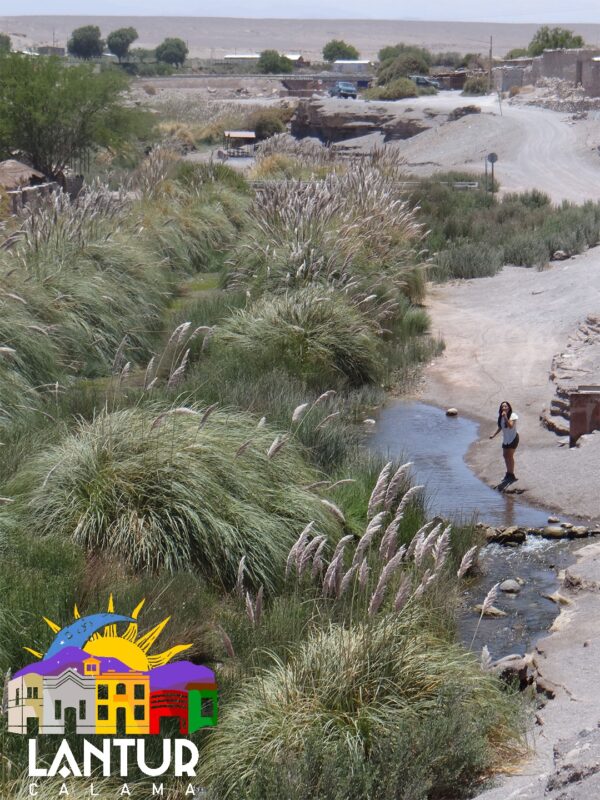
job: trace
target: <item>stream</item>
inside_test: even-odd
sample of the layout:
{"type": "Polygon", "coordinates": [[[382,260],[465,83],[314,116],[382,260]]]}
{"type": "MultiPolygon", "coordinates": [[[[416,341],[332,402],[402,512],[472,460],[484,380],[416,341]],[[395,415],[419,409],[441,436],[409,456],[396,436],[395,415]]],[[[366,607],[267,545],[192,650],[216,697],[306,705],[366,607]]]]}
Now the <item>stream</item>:
{"type": "MultiPolygon", "coordinates": [[[[478,423],[463,417],[449,417],[439,408],[414,401],[392,400],[378,412],[374,429],[367,443],[370,449],[394,460],[411,461],[413,482],[426,485],[428,516],[439,515],[458,524],[480,521],[495,526],[545,526],[550,512],[529,505],[518,496],[502,494],[492,489],[474,475],[464,460],[470,444],[478,438],[478,423]]],[[[510,653],[531,651],[537,641],[545,635],[559,611],[557,604],[541,596],[558,590],[557,571],[573,562],[573,552],[582,546],[582,541],[564,540],[555,541],[529,536],[524,544],[513,547],[491,544],[482,549],[478,562],[484,575],[466,590],[458,622],[460,640],[477,652],[486,644],[494,660],[510,653]],[[522,578],[525,582],[519,595],[500,593],[494,605],[509,615],[501,618],[484,617],[478,627],[479,617],[471,608],[481,602],[491,586],[508,578],[522,578]]],[[[499,473],[502,466],[499,452],[499,473]]]]}

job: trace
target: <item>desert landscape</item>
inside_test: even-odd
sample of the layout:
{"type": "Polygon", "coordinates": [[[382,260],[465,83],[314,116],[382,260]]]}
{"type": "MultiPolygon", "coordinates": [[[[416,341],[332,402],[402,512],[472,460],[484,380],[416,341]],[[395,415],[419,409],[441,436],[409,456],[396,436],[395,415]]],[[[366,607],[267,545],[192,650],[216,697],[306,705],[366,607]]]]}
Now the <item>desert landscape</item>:
{"type": "MultiPolygon", "coordinates": [[[[461,53],[487,53],[492,35],[496,54],[502,56],[512,48],[526,46],[539,26],[534,24],[511,24],[449,21],[431,22],[388,20],[311,20],[245,19],[210,17],[105,17],[93,16],[0,16],[0,29],[15,38],[15,44],[28,47],[54,43],[64,47],[73,29],[83,25],[93,24],[100,26],[103,35],[118,27],[134,26],[141,37],[135,46],[154,48],[164,37],[179,37],[186,41],[192,57],[217,58],[229,53],[258,52],[269,47],[284,52],[298,52],[308,59],[320,58],[323,45],[330,39],[343,39],[355,45],[363,58],[374,59],[381,48],[399,41],[437,51],[457,51],[461,53]]],[[[600,42],[600,24],[575,24],[568,26],[594,45],[600,42]]]]}

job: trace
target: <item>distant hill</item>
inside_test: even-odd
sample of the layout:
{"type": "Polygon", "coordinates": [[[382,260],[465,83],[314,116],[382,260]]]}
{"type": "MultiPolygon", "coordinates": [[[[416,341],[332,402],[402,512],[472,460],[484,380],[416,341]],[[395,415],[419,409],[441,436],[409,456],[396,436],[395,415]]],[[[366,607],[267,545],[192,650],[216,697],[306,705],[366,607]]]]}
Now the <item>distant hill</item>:
{"type": "MultiPolygon", "coordinates": [[[[494,40],[494,53],[503,55],[512,48],[527,45],[538,27],[534,24],[510,24],[471,22],[442,22],[355,20],[296,20],[181,17],[28,16],[0,16],[0,30],[11,35],[15,49],[53,43],[64,47],[72,29],[85,24],[98,24],[104,35],[118,27],[134,26],[141,36],[134,46],[153,47],[166,37],[177,36],[187,41],[191,56],[220,58],[227,53],[254,51],[271,48],[284,52],[301,52],[308,60],[320,57],[323,45],[332,38],[341,38],[355,45],[363,58],[374,58],[381,47],[399,42],[423,45],[435,51],[488,52],[490,35],[494,40]]],[[[569,26],[595,46],[600,40],[600,24],[574,24],[569,26]]]]}

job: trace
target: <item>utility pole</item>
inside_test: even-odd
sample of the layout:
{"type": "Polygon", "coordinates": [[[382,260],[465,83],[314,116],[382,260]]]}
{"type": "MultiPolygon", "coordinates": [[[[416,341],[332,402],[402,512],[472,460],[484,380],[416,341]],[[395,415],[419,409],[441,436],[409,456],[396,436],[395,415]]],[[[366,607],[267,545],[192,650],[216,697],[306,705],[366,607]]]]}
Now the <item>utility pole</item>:
{"type": "Polygon", "coordinates": [[[491,93],[492,85],[492,70],[493,48],[493,39],[490,35],[489,59],[488,72],[488,94],[491,93]]]}

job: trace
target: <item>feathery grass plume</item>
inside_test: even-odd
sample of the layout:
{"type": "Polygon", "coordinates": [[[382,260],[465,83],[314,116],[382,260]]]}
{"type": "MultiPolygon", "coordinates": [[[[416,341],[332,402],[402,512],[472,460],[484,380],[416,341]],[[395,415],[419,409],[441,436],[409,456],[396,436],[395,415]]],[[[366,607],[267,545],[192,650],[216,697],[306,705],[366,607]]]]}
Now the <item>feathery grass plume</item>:
{"type": "Polygon", "coordinates": [[[171,415],[181,415],[197,417],[200,414],[196,410],[186,407],[180,406],[182,407],[172,408],[160,413],[152,422],[151,426],[151,430],[154,430],[162,425],[167,418],[171,415]]]}
{"type": "Polygon", "coordinates": [[[167,386],[169,389],[176,388],[181,384],[184,378],[190,352],[190,349],[187,349],[181,359],[179,366],[171,373],[167,382],[167,386]]]}
{"type": "Polygon", "coordinates": [[[321,499],[321,503],[332,513],[332,515],[338,519],[340,523],[345,524],[345,518],[343,513],[341,509],[335,504],[330,501],[325,499],[321,499]]]}
{"type": "Polygon", "coordinates": [[[358,569],[358,565],[356,564],[350,567],[343,576],[340,585],[339,591],[337,595],[337,599],[340,599],[345,593],[358,569]]]}
{"type": "Polygon", "coordinates": [[[267,451],[267,458],[272,459],[284,446],[287,442],[289,437],[285,435],[278,435],[273,441],[269,447],[267,451]]]}
{"type": "Polygon", "coordinates": [[[325,402],[333,397],[337,394],[336,390],[331,389],[322,393],[313,403],[313,408],[325,402]]]}
{"type": "Polygon", "coordinates": [[[353,560],[353,565],[357,565],[363,558],[374,538],[380,531],[385,517],[385,512],[378,512],[370,521],[356,548],[353,560]]]}
{"type": "MultiPolygon", "coordinates": [[[[271,665],[239,685],[205,745],[198,778],[219,799],[238,797],[263,797],[264,776],[272,774],[275,788],[267,797],[281,797],[283,782],[297,776],[307,750],[322,755],[335,751],[335,780],[341,780],[344,767],[355,764],[358,771],[350,776],[353,786],[379,748],[386,752],[405,727],[411,738],[400,749],[409,751],[400,771],[394,772],[397,755],[388,763],[378,759],[367,776],[370,786],[382,787],[381,763],[387,763],[393,787],[401,786],[404,773],[420,758],[426,762],[429,785],[446,791],[448,772],[439,766],[444,750],[429,758],[423,748],[432,735],[436,720],[454,718],[458,727],[469,730],[469,747],[453,752],[451,776],[460,775],[461,784],[473,784],[481,774],[496,765],[505,765],[522,753],[522,713],[494,675],[482,672],[476,658],[441,637],[435,636],[417,613],[388,615],[368,624],[336,625],[312,633],[285,661],[274,653],[271,665]],[[484,746],[473,759],[474,734],[484,746]]],[[[319,797],[327,775],[319,769],[320,760],[311,760],[311,770],[302,771],[290,797],[319,797]]],[[[368,797],[366,790],[353,796],[368,797]]]]}
{"type": "Polygon", "coordinates": [[[413,558],[416,549],[422,547],[423,543],[431,528],[436,523],[433,521],[428,521],[416,532],[409,544],[406,554],[408,558],[413,558]]]}
{"type": "Polygon", "coordinates": [[[308,541],[308,536],[314,527],[314,521],[311,521],[305,526],[289,551],[286,563],[285,577],[288,578],[293,564],[297,566],[299,559],[308,541]]]}
{"type": "Polygon", "coordinates": [[[245,597],[245,603],[247,615],[252,625],[255,625],[255,614],[254,607],[250,593],[246,590],[245,597]]]}
{"type": "Polygon", "coordinates": [[[484,671],[490,671],[493,661],[487,645],[484,645],[482,649],[480,659],[481,669],[484,671]]]}
{"type": "Polygon", "coordinates": [[[394,474],[388,484],[384,501],[384,507],[386,511],[390,511],[395,501],[400,490],[407,479],[407,474],[413,462],[407,462],[399,467],[394,474]]]}
{"type": "Polygon", "coordinates": [[[383,567],[379,577],[378,582],[370,600],[368,611],[369,616],[374,616],[379,609],[383,600],[387,584],[394,573],[400,565],[405,555],[405,549],[401,548],[395,556],[383,567]]]}
{"type": "Polygon", "coordinates": [[[359,585],[363,590],[366,588],[370,569],[369,570],[368,562],[366,558],[364,558],[360,565],[358,577],[359,585]]]}
{"type": "Polygon", "coordinates": [[[309,403],[304,403],[297,406],[294,410],[292,417],[292,423],[296,423],[300,421],[304,415],[306,411],[309,406],[309,403]]]}
{"type": "Polygon", "coordinates": [[[388,462],[381,471],[378,477],[368,502],[367,513],[367,518],[370,519],[376,514],[380,506],[383,502],[385,498],[385,494],[387,490],[393,462],[388,462]]]}
{"type": "Polygon", "coordinates": [[[343,565],[343,550],[341,550],[331,561],[326,571],[323,581],[322,587],[324,596],[333,595],[337,595],[339,589],[338,585],[343,565]]]}
{"type": "Polygon", "coordinates": [[[497,598],[498,594],[499,583],[496,583],[489,591],[486,596],[483,602],[481,614],[485,614],[490,609],[497,598]]]}
{"type": "Polygon", "coordinates": [[[396,612],[400,612],[405,606],[412,594],[412,582],[410,578],[406,573],[401,578],[395,597],[393,607],[396,612]]]}
{"type": "Polygon", "coordinates": [[[447,526],[441,535],[436,541],[433,548],[432,553],[434,561],[434,565],[435,571],[439,573],[446,561],[449,553],[450,546],[451,526],[447,526]]]}
{"type": "Polygon", "coordinates": [[[415,591],[414,596],[416,599],[422,596],[437,577],[437,573],[428,568],[423,574],[419,585],[415,591]]]}
{"type": "Polygon", "coordinates": [[[327,539],[325,536],[322,541],[319,545],[313,559],[313,563],[312,567],[311,574],[314,579],[320,574],[324,566],[323,561],[323,553],[327,544],[327,539]]]}
{"type": "Polygon", "coordinates": [[[255,625],[259,625],[262,617],[263,608],[264,588],[262,584],[258,590],[255,602],[254,609],[254,619],[255,625]]]}
{"type": "Polygon", "coordinates": [[[409,488],[403,496],[401,501],[397,508],[396,513],[398,514],[402,512],[407,507],[410,502],[414,500],[417,495],[425,488],[423,485],[416,485],[409,488]]]}
{"type": "MultiPolygon", "coordinates": [[[[202,428],[206,423],[208,419],[212,414],[218,407],[220,403],[213,403],[205,409],[201,416],[199,424],[199,428],[202,428]]],[[[236,455],[239,453],[236,451],[236,455]]]]}
{"type": "Polygon", "coordinates": [[[495,583],[488,592],[482,604],[480,613],[477,624],[474,631],[470,646],[472,648],[474,642],[483,617],[493,606],[493,604],[497,598],[499,586],[499,583],[495,583]]]}
{"type": "Polygon", "coordinates": [[[236,657],[235,651],[232,643],[230,638],[226,632],[221,626],[217,626],[217,630],[219,631],[224,648],[228,656],[233,659],[236,657]]]}
{"type": "Polygon", "coordinates": [[[300,556],[299,562],[297,565],[298,577],[301,578],[308,566],[311,560],[315,555],[319,547],[327,540],[323,535],[318,535],[313,538],[310,543],[305,546],[300,556]]]}
{"type": "Polygon", "coordinates": [[[291,441],[276,461],[263,456],[274,434],[267,428],[257,431],[253,417],[231,411],[214,411],[211,424],[198,430],[198,413],[170,414],[163,417],[163,424],[151,429],[157,410],[139,408],[99,414],[92,423],[83,423],[60,443],[31,458],[6,488],[15,499],[10,516],[36,534],[71,539],[91,551],[108,553],[137,570],[196,570],[210,581],[230,589],[235,586],[240,558],[246,556],[248,586],[262,585],[270,592],[283,580],[286,559],[299,529],[309,515],[323,532],[337,542],[339,524],[316,496],[302,488],[316,476],[303,459],[302,451],[291,441]],[[248,450],[243,464],[232,456],[251,433],[257,438],[257,450],[248,450]]]}
{"type": "Polygon", "coordinates": [[[324,427],[331,421],[339,417],[341,412],[337,411],[332,413],[327,416],[317,425],[317,429],[320,429],[324,427]]]}
{"type": "Polygon", "coordinates": [[[457,578],[460,580],[470,570],[474,563],[478,549],[477,544],[465,552],[460,564],[459,568],[457,572],[457,578]]]}
{"type": "Polygon", "coordinates": [[[242,597],[244,594],[244,583],[245,565],[246,557],[245,555],[240,559],[238,567],[236,585],[235,589],[238,596],[242,597]]]}
{"type": "Polygon", "coordinates": [[[416,566],[420,566],[423,560],[432,548],[441,530],[442,526],[443,525],[439,524],[433,528],[433,530],[426,535],[422,535],[416,545],[414,551],[414,562],[416,566]]]}
{"type": "Polygon", "coordinates": [[[144,376],[143,388],[147,389],[152,380],[155,378],[155,372],[156,358],[157,357],[153,356],[148,363],[144,376]]]}

